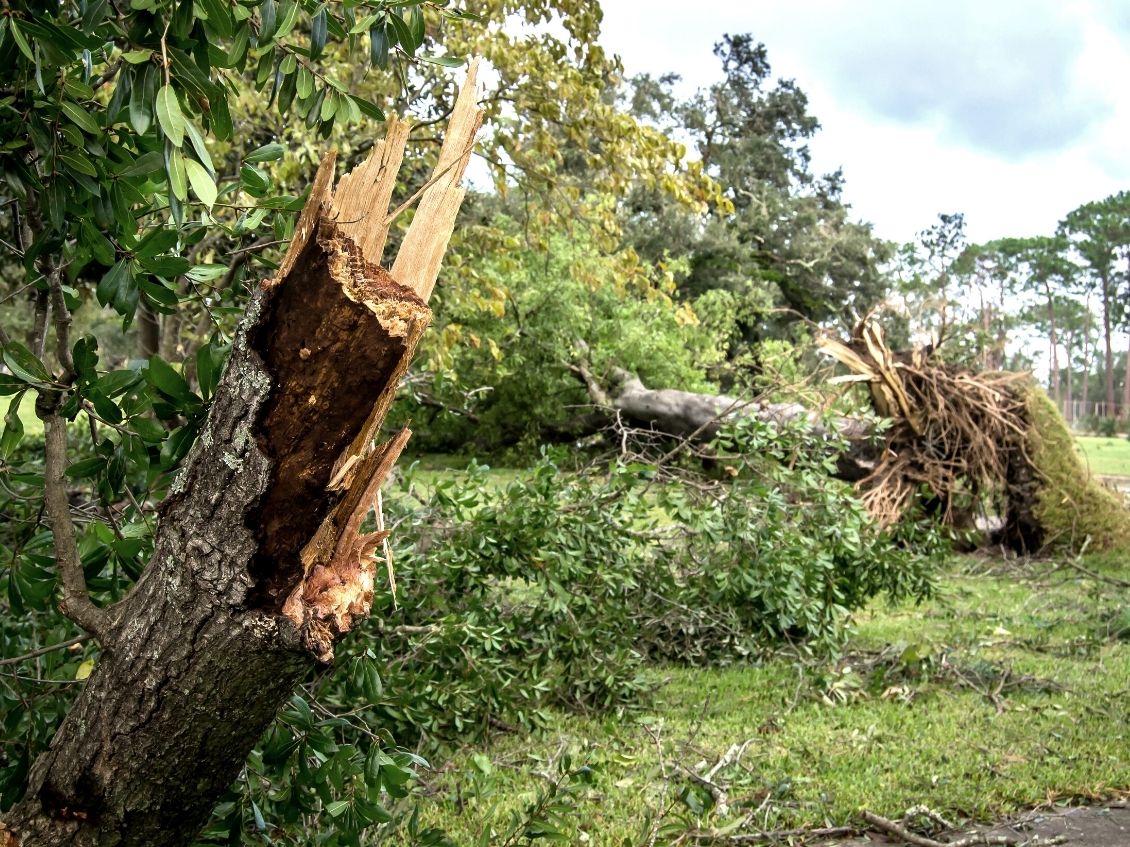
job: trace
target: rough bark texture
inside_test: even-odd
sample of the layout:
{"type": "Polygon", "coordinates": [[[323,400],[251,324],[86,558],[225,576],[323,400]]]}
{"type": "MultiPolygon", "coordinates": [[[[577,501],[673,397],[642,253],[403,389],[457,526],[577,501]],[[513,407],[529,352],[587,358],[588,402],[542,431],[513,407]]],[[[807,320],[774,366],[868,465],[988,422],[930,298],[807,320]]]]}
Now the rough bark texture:
{"type": "MultiPolygon", "coordinates": [[[[348,227],[336,223],[332,153],[324,160],[278,276],[254,295],[204,426],[162,510],[153,559],[131,594],[110,610],[112,626],[95,669],[47,750],[33,765],[25,795],[4,820],[10,833],[22,846],[149,847],[189,844],[298,680],[319,662],[332,660],[334,644],[370,607],[375,569],[371,552],[385,534],[360,535],[361,522],[406,439],[406,430],[378,449],[371,446],[431,312],[421,298],[364,257],[353,239],[363,234],[353,216],[348,227]]],[[[368,169],[373,227],[388,230],[387,199],[380,188],[396,181],[382,142],[373,149],[379,165],[368,169]]],[[[457,110],[476,112],[473,67],[457,110]]],[[[477,121],[471,126],[450,144],[470,147],[477,121]]],[[[419,259],[438,270],[431,241],[419,259]]]]}

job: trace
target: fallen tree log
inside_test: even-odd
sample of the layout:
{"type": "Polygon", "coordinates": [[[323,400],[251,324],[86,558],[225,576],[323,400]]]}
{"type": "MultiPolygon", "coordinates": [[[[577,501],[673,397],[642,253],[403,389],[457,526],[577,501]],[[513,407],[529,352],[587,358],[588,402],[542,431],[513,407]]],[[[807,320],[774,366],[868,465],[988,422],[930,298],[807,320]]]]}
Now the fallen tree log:
{"type": "MultiPolygon", "coordinates": [[[[25,794],[0,823],[0,844],[148,847],[190,844],[268,724],[302,677],[333,657],[334,646],[370,608],[376,571],[373,554],[387,533],[361,534],[361,523],[410,433],[405,429],[377,448],[372,445],[431,314],[427,305],[464,191],[459,184],[482,116],[474,101],[474,64],[451,118],[439,162],[389,274],[379,264],[390,222],[389,205],[409,128],[394,120],[367,160],[333,187],[334,154],[325,155],[279,272],[253,296],[201,433],[163,507],[151,562],[128,596],[105,610],[87,603],[102,649],[95,668],[48,748],[32,765],[25,794]]],[[[60,523],[53,526],[57,539],[68,534],[60,523]]]]}
{"type": "Polygon", "coordinates": [[[837,475],[848,481],[860,480],[871,473],[878,459],[871,422],[840,416],[829,421],[801,403],[771,403],[747,400],[724,394],[707,394],[665,388],[655,389],[646,387],[638,376],[620,368],[612,369],[606,387],[596,380],[587,367],[579,364],[570,368],[575,376],[584,383],[595,408],[546,434],[557,439],[571,440],[593,434],[618,423],[663,436],[703,443],[712,441],[726,423],[745,418],[753,418],[780,426],[803,424],[814,437],[848,441],[849,449],[837,457],[837,475]]]}
{"type": "Polygon", "coordinates": [[[1058,547],[1066,550],[1130,548],[1130,516],[1117,496],[1093,479],[1079,457],[1064,423],[1028,374],[978,372],[933,361],[929,349],[897,354],[887,348],[877,324],[863,323],[848,343],[825,337],[820,347],[850,369],[851,374],[835,381],[867,385],[875,413],[893,423],[877,445],[871,421],[855,418],[825,419],[800,403],[763,403],[734,397],[646,387],[638,376],[615,367],[603,383],[582,363],[569,368],[586,388],[594,409],[545,434],[570,441],[618,425],[700,443],[714,439],[726,421],[750,417],[780,425],[803,423],[817,438],[834,435],[849,448],[838,455],[836,476],[855,483],[865,506],[880,524],[891,525],[916,506],[963,531],[973,527],[975,514],[987,512],[1000,520],[991,540],[1022,554],[1058,547]]]}

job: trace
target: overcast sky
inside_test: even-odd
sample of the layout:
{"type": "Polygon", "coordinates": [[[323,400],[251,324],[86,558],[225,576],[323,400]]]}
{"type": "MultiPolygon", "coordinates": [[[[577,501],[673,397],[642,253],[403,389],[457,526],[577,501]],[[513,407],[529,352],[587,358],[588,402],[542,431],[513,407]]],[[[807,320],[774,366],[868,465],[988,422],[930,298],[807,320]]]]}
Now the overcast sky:
{"type": "Polygon", "coordinates": [[[722,69],[711,48],[723,33],[749,33],[766,44],[775,77],[792,78],[809,97],[810,109],[823,126],[811,145],[814,168],[822,173],[842,166],[846,181],[845,195],[859,217],[873,223],[879,236],[905,242],[934,221],[938,212],[964,212],[971,240],[1052,233],[1059,218],[1080,204],[1130,187],[1130,2],[1126,0],[934,0],[699,0],[604,0],[603,46],[622,57],[627,74],[675,72],[683,76],[682,94],[720,79],[722,69]]]}

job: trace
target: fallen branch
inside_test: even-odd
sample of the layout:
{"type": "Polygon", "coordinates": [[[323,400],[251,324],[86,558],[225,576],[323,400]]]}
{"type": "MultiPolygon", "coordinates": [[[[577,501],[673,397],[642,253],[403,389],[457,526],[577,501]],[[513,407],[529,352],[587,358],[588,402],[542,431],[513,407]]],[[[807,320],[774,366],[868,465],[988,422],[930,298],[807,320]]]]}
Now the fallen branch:
{"type": "Polygon", "coordinates": [[[724,834],[713,832],[695,832],[690,834],[693,839],[700,842],[722,842],[732,844],[779,844],[789,839],[792,844],[799,838],[804,840],[846,837],[856,834],[856,828],[851,826],[838,826],[806,829],[768,830],[746,833],[724,834]]]}
{"type": "Polygon", "coordinates": [[[860,814],[867,822],[883,831],[900,839],[905,843],[921,847],[986,847],[986,845],[1003,845],[1007,847],[1019,847],[1019,845],[1050,845],[1065,843],[1066,837],[1056,836],[1048,840],[1042,840],[1037,837],[1030,839],[1022,836],[1004,835],[992,835],[978,833],[955,840],[945,842],[913,833],[899,823],[864,809],[860,814]]]}

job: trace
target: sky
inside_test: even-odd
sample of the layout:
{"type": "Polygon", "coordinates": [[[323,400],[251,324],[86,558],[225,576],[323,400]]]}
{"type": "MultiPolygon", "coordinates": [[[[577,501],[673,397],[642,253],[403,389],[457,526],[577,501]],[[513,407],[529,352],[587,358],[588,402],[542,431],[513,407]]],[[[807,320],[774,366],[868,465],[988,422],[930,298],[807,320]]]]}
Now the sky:
{"type": "Polygon", "coordinates": [[[1130,0],[744,0],[603,0],[602,45],[621,57],[627,74],[676,72],[683,78],[677,91],[686,95],[721,78],[721,67],[711,49],[724,33],[749,33],[766,45],[775,78],[793,79],[809,97],[810,111],[823,125],[811,145],[814,172],[844,170],[846,198],[858,218],[871,222],[880,237],[907,242],[944,212],[964,212],[969,239],[982,242],[998,237],[1051,234],[1062,217],[1077,206],[1130,187],[1130,0]]]}

